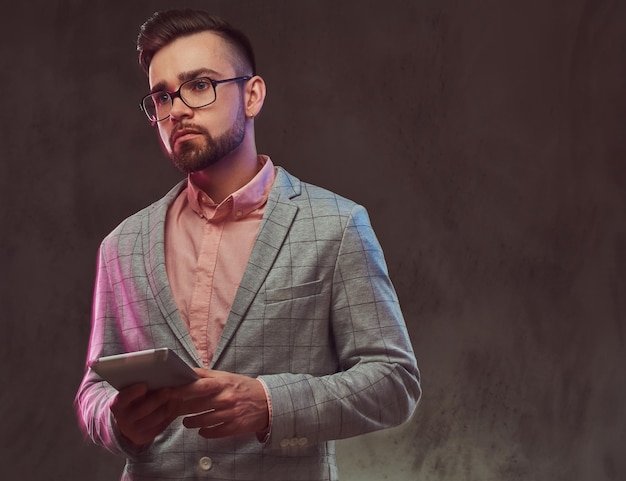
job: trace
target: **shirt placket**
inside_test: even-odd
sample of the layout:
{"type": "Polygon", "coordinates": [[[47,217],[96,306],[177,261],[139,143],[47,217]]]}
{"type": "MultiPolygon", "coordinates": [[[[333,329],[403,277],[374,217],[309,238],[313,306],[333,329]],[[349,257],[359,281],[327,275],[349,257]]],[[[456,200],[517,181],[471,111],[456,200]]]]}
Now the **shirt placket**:
{"type": "Polygon", "coordinates": [[[201,357],[205,365],[209,366],[216,348],[221,332],[221,327],[215,322],[211,312],[213,295],[214,291],[217,287],[215,283],[215,273],[218,257],[220,244],[225,226],[225,218],[231,203],[227,202],[217,207],[210,219],[206,215],[202,215],[204,222],[202,243],[198,258],[189,312],[189,321],[193,339],[200,352],[201,357]]]}

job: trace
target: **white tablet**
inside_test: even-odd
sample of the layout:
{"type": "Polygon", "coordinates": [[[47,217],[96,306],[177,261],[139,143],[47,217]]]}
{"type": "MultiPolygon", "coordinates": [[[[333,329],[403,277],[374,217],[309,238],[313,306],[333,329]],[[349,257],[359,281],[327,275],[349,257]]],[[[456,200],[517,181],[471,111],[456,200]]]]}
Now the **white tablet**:
{"type": "Polygon", "coordinates": [[[199,378],[195,371],[178,356],[174,351],[167,348],[160,348],[102,357],[89,363],[89,367],[110,384],[118,390],[127,386],[138,383],[145,383],[149,390],[178,386],[190,383],[199,378]]]}

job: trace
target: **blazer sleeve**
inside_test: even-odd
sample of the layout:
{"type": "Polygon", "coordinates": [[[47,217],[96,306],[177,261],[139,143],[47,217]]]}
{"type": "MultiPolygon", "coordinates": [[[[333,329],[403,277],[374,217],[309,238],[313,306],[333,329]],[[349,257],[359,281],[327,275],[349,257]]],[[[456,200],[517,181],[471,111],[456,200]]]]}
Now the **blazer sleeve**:
{"type": "MultiPolygon", "coordinates": [[[[78,390],[75,400],[75,406],[79,422],[85,435],[95,443],[104,447],[112,453],[130,457],[136,454],[128,443],[124,442],[114,423],[110,410],[110,405],[117,392],[114,388],[104,381],[86,365],[84,376],[78,390]]],[[[101,356],[123,352],[123,342],[119,339],[115,325],[115,298],[109,277],[104,245],[100,249],[95,282],[92,319],[92,326],[87,358],[87,362],[101,356]]]]}
{"type": "Polygon", "coordinates": [[[381,247],[373,231],[366,210],[357,204],[353,209],[345,226],[334,269],[331,306],[328,319],[340,368],[338,372],[323,376],[289,373],[258,376],[267,386],[272,407],[273,417],[270,436],[266,443],[267,448],[284,448],[346,438],[398,425],[409,419],[416,407],[421,394],[420,375],[396,293],[389,277],[381,247]]]}

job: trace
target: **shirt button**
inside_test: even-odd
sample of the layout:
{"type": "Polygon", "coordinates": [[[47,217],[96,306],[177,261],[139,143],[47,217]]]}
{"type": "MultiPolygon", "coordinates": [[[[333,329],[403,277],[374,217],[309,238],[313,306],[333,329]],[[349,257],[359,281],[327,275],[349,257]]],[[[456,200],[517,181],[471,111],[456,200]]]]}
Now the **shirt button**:
{"type": "Polygon", "coordinates": [[[209,457],[202,457],[199,461],[199,468],[205,471],[209,471],[212,467],[212,459],[209,457]]]}
{"type": "Polygon", "coordinates": [[[241,217],[243,214],[244,213],[240,210],[239,210],[237,211],[236,212],[236,217],[241,217]]]}

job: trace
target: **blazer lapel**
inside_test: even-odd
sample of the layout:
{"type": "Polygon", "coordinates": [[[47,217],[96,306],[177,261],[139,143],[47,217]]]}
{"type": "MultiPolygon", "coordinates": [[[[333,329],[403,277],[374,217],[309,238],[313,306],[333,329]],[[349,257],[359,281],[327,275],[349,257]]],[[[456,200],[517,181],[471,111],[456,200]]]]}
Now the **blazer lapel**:
{"type": "Polygon", "coordinates": [[[211,367],[214,366],[237,330],[242,320],[270,270],[295,218],[298,208],[290,199],[300,194],[300,182],[295,178],[279,167],[275,181],[267,203],[266,210],[253,248],[229,315],[212,361],[211,367]]]}
{"type": "Polygon", "coordinates": [[[186,181],[182,181],[171,190],[166,196],[149,208],[148,212],[143,221],[143,250],[150,287],[155,300],[162,314],[175,336],[198,366],[202,366],[202,361],[196,349],[187,327],[182,318],[174,300],[169,283],[166,270],[164,245],[165,233],[165,220],[168,207],[175,199],[182,188],[186,185],[186,181]]]}

